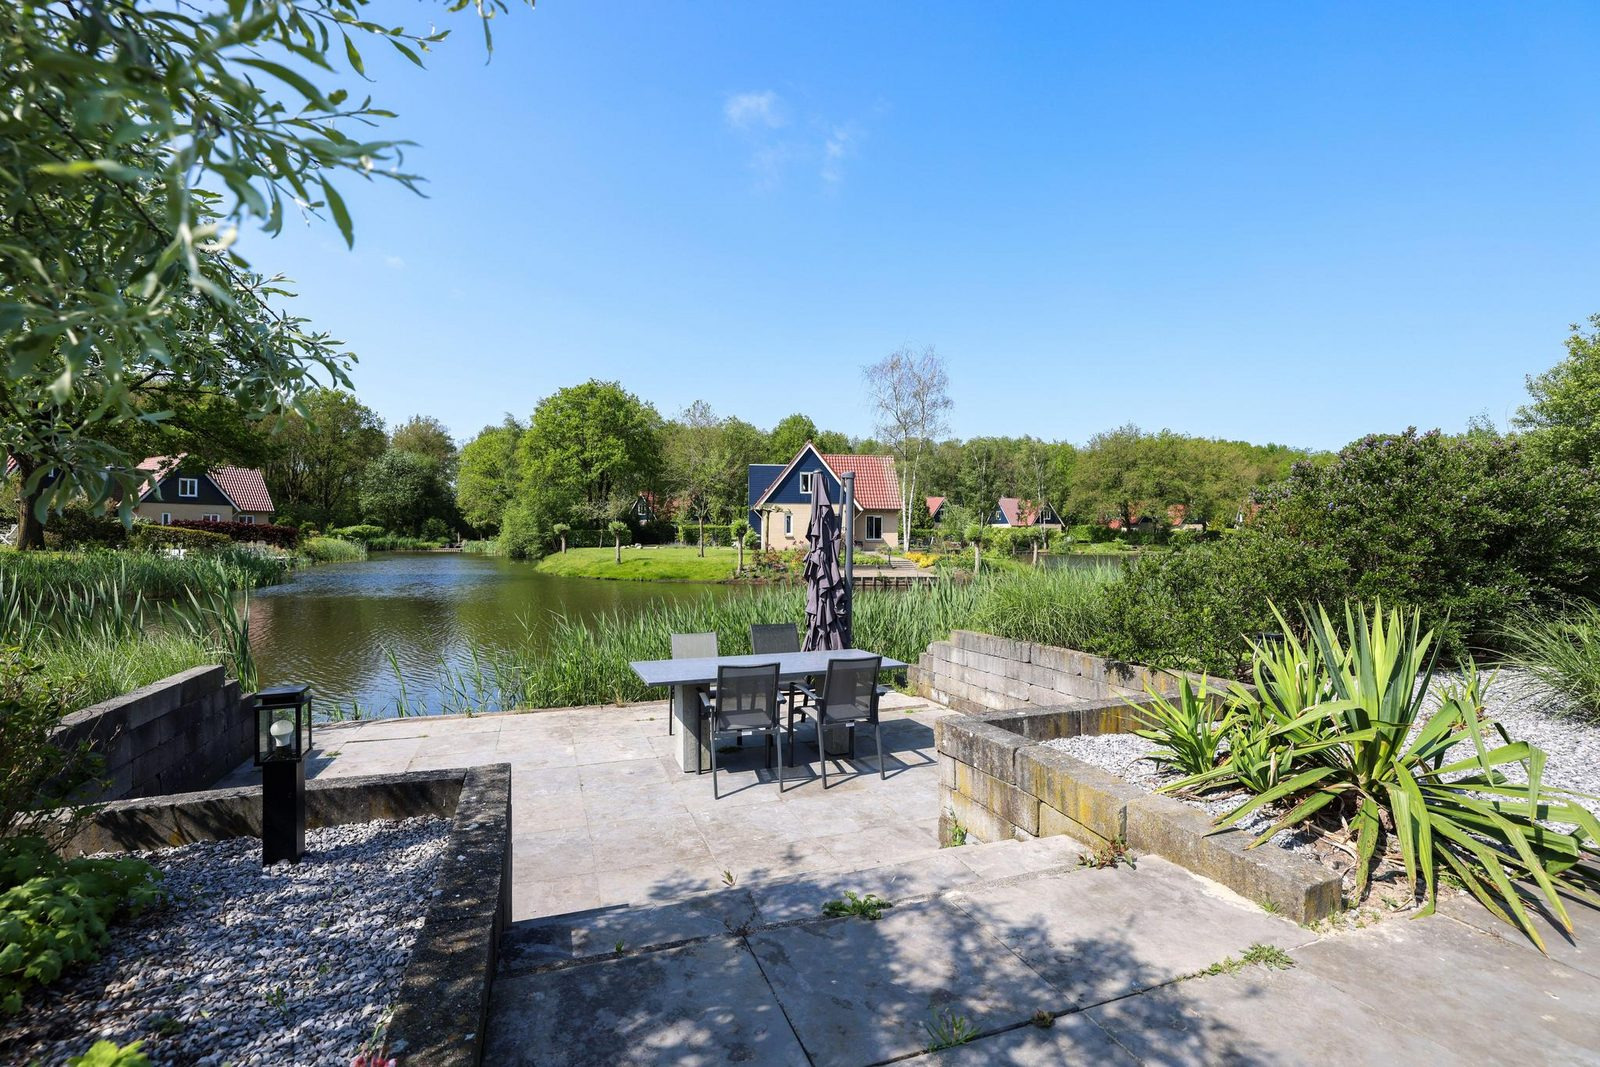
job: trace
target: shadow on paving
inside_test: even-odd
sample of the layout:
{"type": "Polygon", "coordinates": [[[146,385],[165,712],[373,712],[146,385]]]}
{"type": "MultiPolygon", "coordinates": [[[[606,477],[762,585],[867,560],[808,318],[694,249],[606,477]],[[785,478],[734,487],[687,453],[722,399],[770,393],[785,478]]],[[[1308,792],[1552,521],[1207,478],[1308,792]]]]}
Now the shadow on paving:
{"type": "MultiPolygon", "coordinates": [[[[1174,943],[1159,930],[1082,921],[1070,938],[1040,936],[1074,897],[1105,896],[1096,882],[1132,899],[1189,875],[1159,865],[1144,884],[1122,873],[1054,869],[975,886],[968,892],[900,901],[879,920],[819,918],[822,902],[837,893],[838,876],[791,882],[793,890],[814,895],[806,918],[761,926],[752,893],[736,890],[657,907],[610,909],[520,925],[512,931],[494,993],[489,1063],[742,1063],[860,1065],[922,1055],[944,1034],[971,1033],[973,1043],[938,1054],[941,1063],[1138,1063],[1084,1007],[1162,985],[1262,939],[1292,943],[1300,933],[1292,924],[1198,893],[1187,919],[1202,935],[1174,943]],[[1101,997],[1083,983],[1063,979],[1086,964],[1111,992],[1101,997]],[[1031,1025],[1040,1011],[1059,1017],[1048,1030],[1031,1025]],[[611,957],[573,962],[572,955],[605,952],[611,939],[611,957]]],[[[1214,1062],[1220,1049],[1235,1063],[1280,1062],[1219,1020],[1199,1020],[1172,1031],[1164,1043],[1179,1062],[1214,1062]]],[[[959,849],[935,856],[947,866],[959,849]]]]}

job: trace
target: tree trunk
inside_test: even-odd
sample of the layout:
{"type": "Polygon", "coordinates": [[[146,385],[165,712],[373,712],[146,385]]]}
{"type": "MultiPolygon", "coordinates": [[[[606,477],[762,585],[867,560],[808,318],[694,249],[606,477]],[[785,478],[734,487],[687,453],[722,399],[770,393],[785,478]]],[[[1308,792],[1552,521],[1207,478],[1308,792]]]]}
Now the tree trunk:
{"type": "Polygon", "coordinates": [[[705,529],[703,516],[699,519],[698,554],[699,558],[704,558],[705,554],[705,529]]]}
{"type": "Polygon", "coordinates": [[[737,539],[737,565],[736,574],[742,575],[743,569],[743,537],[737,539]]]}
{"type": "Polygon", "coordinates": [[[44,525],[36,516],[36,504],[44,489],[43,482],[31,494],[26,487],[30,478],[38,468],[38,464],[29,458],[16,456],[19,481],[17,550],[38,550],[44,548],[44,525]]]}
{"type": "Polygon", "coordinates": [[[978,543],[974,542],[973,548],[974,554],[974,577],[980,572],[981,566],[981,550],[978,543]]]}
{"type": "Polygon", "coordinates": [[[620,535],[614,534],[614,539],[615,561],[619,566],[621,562],[620,539],[620,535]]]}

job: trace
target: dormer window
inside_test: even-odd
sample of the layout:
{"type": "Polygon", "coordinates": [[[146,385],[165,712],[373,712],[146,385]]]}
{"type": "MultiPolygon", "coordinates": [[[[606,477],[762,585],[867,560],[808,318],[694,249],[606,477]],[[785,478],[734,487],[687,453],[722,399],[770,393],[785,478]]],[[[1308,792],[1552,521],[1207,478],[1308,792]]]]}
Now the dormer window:
{"type": "Polygon", "coordinates": [[[800,492],[804,495],[808,496],[812,494],[812,488],[814,472],[802,472],[800,475],[800,492]]]}
{"type": "Polygon", "coordinates": [[[198,497],[198,478],[192,477],[180,477],[178,480],[178,494],[180,498],[186,497],[193,498],[198,497]]]}

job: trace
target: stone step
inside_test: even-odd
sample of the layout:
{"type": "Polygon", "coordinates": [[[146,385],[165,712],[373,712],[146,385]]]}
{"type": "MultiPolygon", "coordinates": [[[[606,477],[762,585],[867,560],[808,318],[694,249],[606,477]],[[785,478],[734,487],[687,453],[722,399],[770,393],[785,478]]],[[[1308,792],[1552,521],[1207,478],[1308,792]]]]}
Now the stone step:
{"type": "Polygon", "coordinates": [[[502,937],[499,968],[501,976],[527,973],[676,946],[715,937],[742,936],[757,930],[820,918],[823,902],[843,898],[845,893],[875,894],[895,904],[922,899],[961,887],[1076,866],[1083,846],[1068,837],[1056,837],[1025,841],[1011,840],[947,848],[898,862],[843,871],[819,872],[737,885],[660,905],[619,905],[511,923],[502,937]]]}

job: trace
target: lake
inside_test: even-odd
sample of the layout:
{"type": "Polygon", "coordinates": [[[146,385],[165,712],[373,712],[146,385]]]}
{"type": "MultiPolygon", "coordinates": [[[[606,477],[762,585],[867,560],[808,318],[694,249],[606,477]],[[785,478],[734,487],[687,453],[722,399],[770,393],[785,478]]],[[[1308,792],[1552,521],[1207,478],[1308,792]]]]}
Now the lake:
{"type": "Polygon", "coordinates": [[[294,681],[312,684],[319,716],[338,706],[359,705],[362,716],[392,714],[402,693],[390,657],[404,670],[407,703],[417,710],[440,711],[439,684],[444,666],[458,671],[470,665],[470,648],[508,648],[524,640],[524,619],[535,632],[547,629],[555,612],[581,619],[661,601],[733,594],[737,587],[684,584],[617,582],[543,575],[528,564],[502,558],[456,553],[378,553],[367,562],[318,565],[299,569],[288,583],[256,591],[249,606],[252,643],[262,685],[294,681]]]}

